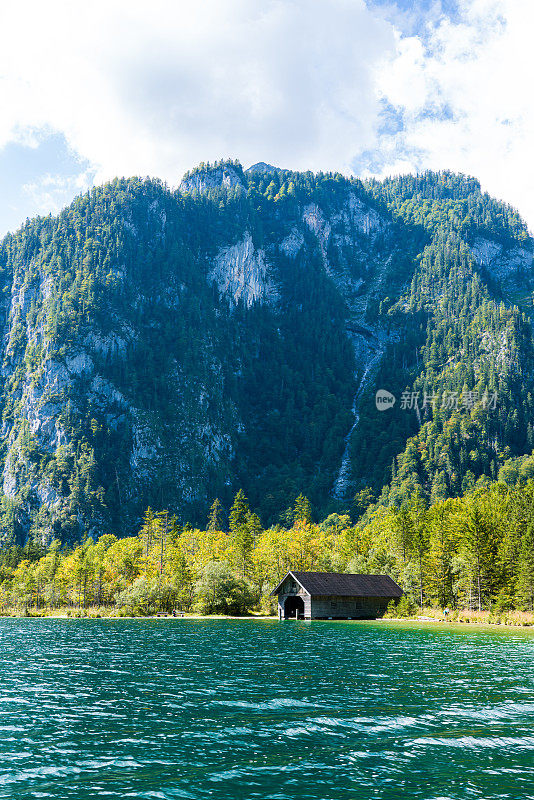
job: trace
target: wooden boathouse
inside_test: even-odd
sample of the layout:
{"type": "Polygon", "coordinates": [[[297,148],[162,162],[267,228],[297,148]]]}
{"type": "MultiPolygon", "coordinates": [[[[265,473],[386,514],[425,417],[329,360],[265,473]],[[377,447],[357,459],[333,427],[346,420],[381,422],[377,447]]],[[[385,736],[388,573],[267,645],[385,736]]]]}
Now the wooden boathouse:
{"type": "Polygon", "coordinates": [[[278,596],[278,619],[374,619],[383,616],[390,601],[401,597],[403,592],[396,582],[387,575],[371,575],[335,573],[289,571],[277,587],[272,591],[271,596],[278,596]]]}

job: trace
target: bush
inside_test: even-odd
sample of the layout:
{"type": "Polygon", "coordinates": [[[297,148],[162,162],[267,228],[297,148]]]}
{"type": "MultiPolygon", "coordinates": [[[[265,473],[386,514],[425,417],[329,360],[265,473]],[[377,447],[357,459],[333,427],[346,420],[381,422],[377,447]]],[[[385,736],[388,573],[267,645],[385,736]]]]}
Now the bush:
{"type": "Polygon", "coordinates": [[[254,601],[251,590],[245,581],[236,577],[224,562],[212,561],[205,566],[202,578],[196,583],[196,602],[197,610],[203,614],[225,614],[238,615],[246,613],[252,606],[254,601]]]}
{"type": "Polygon", "coordinates": [[[417,613],[417,607],[408,595],[404,594],[399,601],[392,600],[388,605],[385,616],[392,618],[407,618],[413,616],[417,613]]]}
{"type": "Polygon", "coordinates": [[[148,581],[145,577],[139,577],[134,580],[131,586],[117,594],[115,599],[117,605],[129,615],[134,615],[138,614],[147,615],[155,612],[158,602],[158,589],[156,581],[148,581]]]}

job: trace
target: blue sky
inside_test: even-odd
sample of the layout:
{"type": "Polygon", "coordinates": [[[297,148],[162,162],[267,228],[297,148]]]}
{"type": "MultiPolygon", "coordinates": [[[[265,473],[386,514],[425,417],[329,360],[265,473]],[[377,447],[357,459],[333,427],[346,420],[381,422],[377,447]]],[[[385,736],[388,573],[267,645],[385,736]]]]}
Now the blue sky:
{"type": "Polygon", "coordinates": [[[4,0],[0,8],[0,232],[16,229],[29,215],[55,213],[82,190],[116,175],[154,175],[176,185],[184,172],[199,162],[224,157],[239,158],[245,166],[260,160],[295,169],[336,170],[349,174],[382,176],[426,168],[446,168],[476,175],[488,191],[516,206],[534,229],[533,163],[530,152],[534,134],[534,112],[529,96],[532,76],[530,35],[534,25],[534,5],[526,0],[203,0],[201,4],[189,0],[119,0],[79,4],[63,0],[4,0]]]}
{"type": "Polygon", "coordinates": [[[28,217],[38,214],[46,214],[59,209],[69,202],[74,196],[91,184],[94,174],[88,161],[82,158],[70,148],[63,134],[46,131],[32,137],[29,142],[10,141],[0,150],[0,232],[15,229],[28,217]]]}

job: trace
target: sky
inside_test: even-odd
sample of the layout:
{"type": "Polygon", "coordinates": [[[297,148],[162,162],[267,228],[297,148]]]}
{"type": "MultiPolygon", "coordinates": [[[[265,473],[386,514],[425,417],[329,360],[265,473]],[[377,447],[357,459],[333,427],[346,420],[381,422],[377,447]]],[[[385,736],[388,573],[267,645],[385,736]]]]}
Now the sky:
{"type": "Polygon", "coordinates": [[[77,194],[116,176],[154,176],[177,186],[184,172],[202,161],[237,157],[245,167],[261,160],[288,169],[334,170],[363,177],[392,175],[426,169],[448,169],[476,176],[486,191],[516,207],[534,231],[534,105],[532,101],[534,6],[533,0],[201,0],[93,0],[90,4],[65,0],[2,0],[0,7],[0,235],[19,226],[27,217],[58,211],[77,194]]]}

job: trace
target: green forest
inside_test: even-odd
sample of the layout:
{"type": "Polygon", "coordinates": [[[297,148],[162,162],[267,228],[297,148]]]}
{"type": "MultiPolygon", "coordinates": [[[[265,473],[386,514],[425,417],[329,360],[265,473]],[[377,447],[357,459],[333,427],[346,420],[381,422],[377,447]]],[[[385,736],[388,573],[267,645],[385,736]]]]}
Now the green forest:
{"type": "Polygon", "coordinates": [[[532,299],[534,286],[532,239],[515,210],[483,193],[477,180],[447,172],[363,182],[336,174],[244,170],[236,161],[199,165],[176,190],[152,179],[117,179],[80,196],[57,216],[37,217],[0,241],[0,280],[3,308],[0,466],[3,472],[0,512],[3,607],[144,609],[267,610],[269,590],[287,568],[387,572],[400,581],[415,605],[478,609],[530,607],[530,457],[534,444],[532,299]],[[393,392],[398,402],[387,412],[378,411],[373,398],[378,387],[393,392]],[[231,602],[208,601],[216,581],[231,588],[231,602]],[[204,523],[214,496],[230,514],[204,523]],[[345,484],[334,492],[345,451],[349,454],[345,484]],[[241,489],[249,501],[241,516],[234,509],[241,489]],[[365,383],[366,367],[377,365],[365,383]]]}
{"type": "MultiPolygon", "coordinates": [[[[321,523],[312,522],[310,502],[301,494],[285,514],[285,524],[264,529],[242,491],[238,492],[226,518],[219,500],[214,501],[204,530],[181,524],[167,511],[155,512],[148,508],[138,535],[120,539],[110,533],[68,548],[55,539],[46,551],[33,543],[0,551],[0,606],[3,614],[52,614],[60,611],[74,616],[143,615],[175,611],[204,614],[270,614],[275,609],[270,593],[288,570],[390,574],[406,591],[398,607],[389,609],[392,616],[447,608],[453,611],[489,612],[485,619],[503,622],[512,611],[526,612],[522,624],[534,624],[534,477],[534,456],[508,463],[497,483],[484,479],[461,497],[428,503],[418,492],[397,507],[370,504],[355,525],[348,515],[331,514],[321,523]]],[[[360,492],[354,501],[355,509],[370,502],[370,492],[360,492]]]]}

